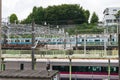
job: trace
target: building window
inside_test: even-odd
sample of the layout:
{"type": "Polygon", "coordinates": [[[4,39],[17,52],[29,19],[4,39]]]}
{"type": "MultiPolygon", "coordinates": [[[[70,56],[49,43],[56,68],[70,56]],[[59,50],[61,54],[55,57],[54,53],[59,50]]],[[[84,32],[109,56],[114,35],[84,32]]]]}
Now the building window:
{"type": "Polygon", "coordinates": [[[109,15],[109,9],[107,7],[106,11],[106,15],[109,15]]]}
{"type": "Polygon", "coordinates": [[[112,20],[111,19],[107,19],[106,22],[108,23],[112,23],[112,20]]]}
{"type": "Polygon", "coordinates": [[[113,9],[113,11],[118,11],[115,9],[113,9]]]}
{"type": "Polygon", "coordinates": [[[116,21],[118,20],[114,19],[114,23],[118,22],[116,21]]]}

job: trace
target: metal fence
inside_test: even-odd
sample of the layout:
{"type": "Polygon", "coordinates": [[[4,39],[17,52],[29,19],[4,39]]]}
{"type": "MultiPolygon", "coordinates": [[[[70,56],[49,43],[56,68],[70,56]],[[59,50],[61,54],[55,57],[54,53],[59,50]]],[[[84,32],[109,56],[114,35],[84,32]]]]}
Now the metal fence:
{"type": "MultiPolygon", "coordinates": [[[[118,58],[118,50],[105,50],[107,51],[103,50],[86,50],[86,54],[84,51],[85,50],[46,50],[42,51],[38,50],[35,50],[35,57],[38,58],[67,58],[70,54],[72,57],[73,58],[106,58],[110,57],[111,58],[118,58]]],[[[18,58],[16,57],[25,58],[31,58],[31,55],[32,51],[30,50],[2,50],[2,57],[11,58],[15,57],[18,58]]]]}

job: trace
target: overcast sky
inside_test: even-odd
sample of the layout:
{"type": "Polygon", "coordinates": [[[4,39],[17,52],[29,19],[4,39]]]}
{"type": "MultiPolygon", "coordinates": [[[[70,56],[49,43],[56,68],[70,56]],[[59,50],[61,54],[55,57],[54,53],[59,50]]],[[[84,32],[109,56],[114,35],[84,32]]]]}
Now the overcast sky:
{"type": "Polygon", "coordinates": [[[99,17],[100,20],[104,19],[103,18],[103,12],[105,8],[110,7],[120,7],[120,0],[2,0],[2,18],[7,18],[7,17],[11,15],[9,14],[15,13],[18,17],[19,20],[21,20],[27,17],[32,10],[33,6],[37,6],[40,7],[38,6],[46,7],[52,5],[68,4],[80,4],[80,6],[81,6],[85,9],[89,10],[92,15],[93,12],[97,12],[96,13],[99,17]]]}

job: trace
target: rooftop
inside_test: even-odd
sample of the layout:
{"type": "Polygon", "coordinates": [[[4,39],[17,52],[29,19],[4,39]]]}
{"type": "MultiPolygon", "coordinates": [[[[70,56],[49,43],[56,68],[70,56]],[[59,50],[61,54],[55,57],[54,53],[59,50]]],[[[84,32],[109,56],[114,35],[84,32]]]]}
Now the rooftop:
{"type": "Polygon", "coordinates": [[[27,79],[25,78],[29,79],[27,78],[32,79],[50,79],[51,78],[57,74],[58,74],[58,71],[53,71],[53,70],[48,72],[47,70],[42,71],[34,70],[4,70],[6,71],[1,71],[0,74],[0,78],[18,78],[27,79]]]}

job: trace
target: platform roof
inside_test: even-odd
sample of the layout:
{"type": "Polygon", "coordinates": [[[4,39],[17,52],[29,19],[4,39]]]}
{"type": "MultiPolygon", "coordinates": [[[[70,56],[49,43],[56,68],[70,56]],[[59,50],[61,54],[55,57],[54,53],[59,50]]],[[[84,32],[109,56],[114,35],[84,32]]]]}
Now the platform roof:
{"type": "Polygon", "coordinates": [[[50,71],[44,70],[43,71],[35,70],[4,70],[6,71],[1,71],[0,74],[0,78],[19,78],[26,79],[24,78],[31,79],[50,79],[59,73],[58,71],[52,71],[54,70],[50,71]]]}

